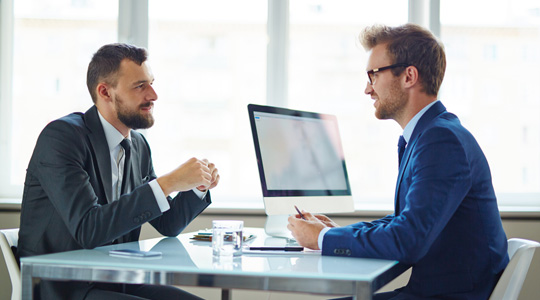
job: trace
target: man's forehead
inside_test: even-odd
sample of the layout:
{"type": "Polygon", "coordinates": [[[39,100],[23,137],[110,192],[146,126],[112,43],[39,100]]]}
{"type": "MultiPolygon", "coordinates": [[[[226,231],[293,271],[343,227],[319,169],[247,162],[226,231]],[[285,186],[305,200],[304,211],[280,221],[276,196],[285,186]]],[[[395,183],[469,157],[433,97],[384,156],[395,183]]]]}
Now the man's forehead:
{"type": "Polygon", "coordinates": [[[379,64],[386,64],[391,63],[391,60],[388,54],[387,49],[387,45],[385,44],[379,44],[374,47],[368,52],[368,68],[372,67],[376,68],[384,66],[379,64]]]}
{"type": "Polygon", "coordinates": [[[153,80],[153,75],[149,66],[144,62],[140,65],[128,59],[124,59],[121,64],[119,71],[119,76],[124,77],[133,81],[138,81],[145,80],[149,81],[153,80]]]}

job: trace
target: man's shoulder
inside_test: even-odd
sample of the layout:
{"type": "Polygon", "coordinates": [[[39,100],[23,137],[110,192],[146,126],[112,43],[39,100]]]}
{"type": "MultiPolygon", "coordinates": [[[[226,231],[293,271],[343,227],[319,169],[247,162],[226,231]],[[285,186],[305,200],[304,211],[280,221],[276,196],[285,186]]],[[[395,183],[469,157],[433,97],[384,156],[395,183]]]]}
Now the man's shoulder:
{"type": "Polygon", "coordinates": [[[80,112],[74,112],[50,122],[46,125],[41,134],[41,136],[56,136],[60,135],[66,138],[78,136],[86,136],[90,131],[86,123],[85,118],[85,114],[80,112]]]}
{"type": "Polygon", "coordinates": [[[461,122],[459,118],[455,114],[448,112],[444,112],[436,118],[431,123],[428,129],[444,132],[452,132],[453,134],[461,136],[462,135],[473,136],[470,132],[461,122]]]}
{"type": "Polygon", "coordinates": [[[80,112],[74,112],[69,114],[54,121],[52,122],[63,122],[76,126],[80,126],[84,125],[84,113],[80,112]]]}
{"type": "Polygon", "coordinates": [[[422,131],[419,135],[419,143],[433,144],[435,142],[440,142],[456,144],[460,144],[465,149],[479,149],[480,147],[473,134],[465,127],[461,123],[459,119],[454,113],[444,112],[432,120],[422,131]]]}

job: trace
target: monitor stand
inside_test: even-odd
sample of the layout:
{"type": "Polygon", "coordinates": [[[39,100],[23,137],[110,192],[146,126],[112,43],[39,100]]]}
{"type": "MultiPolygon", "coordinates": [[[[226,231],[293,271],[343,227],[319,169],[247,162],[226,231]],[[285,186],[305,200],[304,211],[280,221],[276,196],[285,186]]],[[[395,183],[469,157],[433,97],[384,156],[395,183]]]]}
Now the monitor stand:
{"type": "Polygon", "coordinates": [[[291,233],[287,228],[289,215],[268,215],[266,219],[265,228],[265,232],[269,235],[275,237],[285,238],[287,239],[294,240],[294,239],[291,233]]]}

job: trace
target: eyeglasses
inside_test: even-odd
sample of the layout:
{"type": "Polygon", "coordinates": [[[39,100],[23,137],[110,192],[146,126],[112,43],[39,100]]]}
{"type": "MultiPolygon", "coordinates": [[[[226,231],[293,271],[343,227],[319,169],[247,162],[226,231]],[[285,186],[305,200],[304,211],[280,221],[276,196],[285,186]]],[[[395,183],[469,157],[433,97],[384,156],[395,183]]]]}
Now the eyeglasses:
{"type": "Polygon", "coordinates": [[[382,71],[399,67],[406,67],[410,66],[410,64],[404,63],[399,63],[375,69],[374,69],[367,71],[367,73],[370,85],[373,85],[374,80],[373,76],[374,74],[382,71]]]}

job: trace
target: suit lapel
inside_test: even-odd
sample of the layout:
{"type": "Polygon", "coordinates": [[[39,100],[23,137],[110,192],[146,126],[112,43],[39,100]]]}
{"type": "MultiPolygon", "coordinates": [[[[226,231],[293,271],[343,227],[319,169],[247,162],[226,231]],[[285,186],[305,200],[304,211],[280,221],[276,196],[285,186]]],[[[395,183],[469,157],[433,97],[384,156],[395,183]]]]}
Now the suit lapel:
{"type": "Polygon", "coordinates": [[[98,115],[97,107],[94,106],[85,113],[84,117],[85,123],[90,132],[89,135],[90,144],[94,151],[96,157],[101,183],[105,193],[107,203],[111,203],[113,199],[112,196],[112,174],[109,149],[103,128],[98,115]]]}
{"type": "Polygon", "coordinates": [[[414,129],[410,140],[407,144],[407,146],[403,155],[402,162],[399,168],[399,172],[398,177],[395,194],[395,214],[396,216],[400,214],[400,208],[399,197],[400,188],[403,177],[404,172],[406,169],[412,152],[415,147],[419,137],[424,131],[434,118],[447,111],[446,110],[445,106],[439,101],[429,108],[419,120],[414,129]]]}

